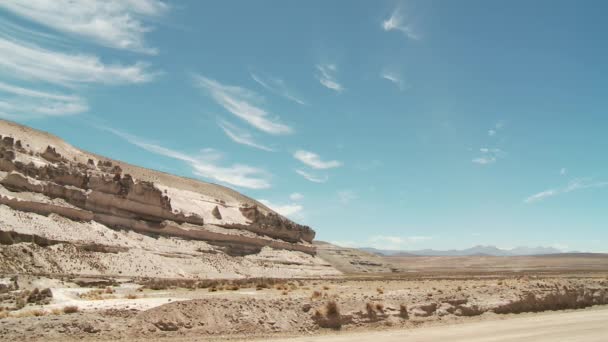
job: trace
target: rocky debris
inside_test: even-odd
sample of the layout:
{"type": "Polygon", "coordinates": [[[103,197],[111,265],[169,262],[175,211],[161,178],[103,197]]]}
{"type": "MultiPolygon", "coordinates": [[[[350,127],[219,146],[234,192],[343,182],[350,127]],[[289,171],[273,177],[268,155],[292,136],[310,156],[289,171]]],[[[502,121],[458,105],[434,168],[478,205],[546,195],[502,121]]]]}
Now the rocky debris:
{"type": "Polygon", "coordinates": [[[427,317],[432,315],[436,312],[438,305],[437,303],[426,303],[424,304],[420,304],[413,306],[410,312],[415,316],[420,317],[427,317]]]}
{"type": "Polygon", "coordinates": [[[213,210],[212,209],[212,214],[216,219],[221,220],[222,218],[221,214],[219,210],[218,206],[215,206],[213,210]]]}
{"type": "Polygon", "coordinates": [[[295,243],[302,241],[311,242],[315,236],[315,232],[310,227],[297,224],[275,213],[270,212],[266,214],[261,212],[257,205],[250,206],[246,205],[239,208],[243,216],[249,220],[249,225],[237,224],[222,225],[227,228],[244,229],[259,234],[265,235],[276,238],[295,243]]]}
{"type": "Polygon", "coordinates": [[[322,259],[326,260],[339,270],[345,273],[392,273],[392,266],[381,257],[355,248],[342,247],[321,241],[315,241],[314,244],[316,247],[317,253],[322,259]]]}
{"type": "Polygon", "coordinates": [[[77,277],[70,280],[72,282],[82,287],[100,287],[115,286],[117,282],[113,279],[109,278],[96,278],[92,277],[92,278],[77,277]]]}
{"type": "Polygon", "coordinates": [[[53,147],[49,145],[46,149],[41,155],[41,157],[49,161],[54,163],[65,162],[66,160],[58,153],[56,151],[55,147],[53,147]]]}
{"type": "Polygon", "coordinates": [[[541,294],[530,292],[522,295],[517,299],[503,305],[496,307],[492,311],[499,314],[511,313],[534,312],[540,312],[550,310],[579,309],[608,303],[608,289],[604,288],[600,288],[592,289],[584,287],[574,288],[566,288],[568,287],[541,294]]]}
{"type": "Polygon", "coordinates": [[[0,294],[18,290],[19,286],[17,282],[17,276],[13,276],[13,277],[0,278],[0,294]]]}
{"type": "Polygon", "coordinates": [[[216,298],[170,303],[141,313],[134,319],[134,329],[139,333],[146,335],[153,334],[158,330],[168,332],[187,330],[194,334],[217,335],[234,334],[240,332],[247,332],[255,329],[258,333],[263,332],[269,333],[281,331],[291,331],[314,330],[316,325],[310,315],[300,310],[295,310],[296,303],[292,299],[278,300],[238,299],[233,300],[216,298]]]}

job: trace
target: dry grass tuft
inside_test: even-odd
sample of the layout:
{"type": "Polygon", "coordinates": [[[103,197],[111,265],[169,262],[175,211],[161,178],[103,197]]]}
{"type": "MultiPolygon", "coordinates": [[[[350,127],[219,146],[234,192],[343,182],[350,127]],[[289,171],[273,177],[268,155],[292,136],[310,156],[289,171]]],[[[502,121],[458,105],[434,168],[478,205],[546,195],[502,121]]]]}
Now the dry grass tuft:
{"type": "Polygon", "coordinates": [[[325,328],[340,329],[342,325],[340,310],[337,303],[334,301],[330,301],[325,304],[324,308],[316,309],[313,315],[313,318],[318,325],[325,328]]]}
{"type": "Polygon", "coordinates": [[[135,299],[140,298],[135,294],[129,294],[125,297],[128,299],[135,299]]]}
{"type": "Polygon", "coordinates": [[[75,313],[79,311],[79,308],[76,306],[67,306],[63,308],[63,313],[68,314],[70,314],[75,313]]]}
{"type": "Polygon", "coordinates": [[[375,290],[379,293],[377,294],[384,294],[384,289],[383,289],[379,287],[375,290]]]}
{"type": "Polygon", "coordinates": [[[334,301],[330,301],[326,304],[325,308],[325,312],[327,317],[339,317],[340,315],[340,311],[338,306],[336,302],[334,301]]]}
{"type": "Polygon", "coordinates": [[[376,319],[377,317],[376,309],[374,303],[372,302],[368,302],[367,304],[366,302],[366,307],[365,307],[367,315],[369,319],[376,319]]]}
{"type": "Polygon", "coordinates": [[[409,317],[409,315],[407,307],[405,304],[401,304],[400,307],[400,317],[405,318],[403,319],[408,319],[409,317]]]}

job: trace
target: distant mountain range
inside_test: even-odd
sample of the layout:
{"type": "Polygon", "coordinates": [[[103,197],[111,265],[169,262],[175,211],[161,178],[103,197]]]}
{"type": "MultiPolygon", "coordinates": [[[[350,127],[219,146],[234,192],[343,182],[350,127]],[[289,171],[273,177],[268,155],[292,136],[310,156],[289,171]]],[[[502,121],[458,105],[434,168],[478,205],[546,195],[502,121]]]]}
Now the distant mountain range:
{"type": "Polygon", "coordinates": [[[444,250],[446,251],[429,249],[407,251],[397,250],[384,250],[373,248],[360,248],[360,249],[370,253],[386,256],[524,256],[537,255],[560,254],[565,252],[552,247],[526,247],[524,246],[511,249],[501,249],[494,246],[487,246],[479,245],[467,249],[459,250],[444,250]]]}

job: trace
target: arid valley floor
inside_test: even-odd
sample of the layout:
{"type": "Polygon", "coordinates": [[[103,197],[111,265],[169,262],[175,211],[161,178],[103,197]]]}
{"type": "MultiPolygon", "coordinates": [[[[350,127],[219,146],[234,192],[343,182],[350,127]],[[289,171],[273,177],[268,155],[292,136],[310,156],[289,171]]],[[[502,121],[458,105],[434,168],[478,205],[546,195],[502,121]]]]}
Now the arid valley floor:
{"type": "MultiPolygon", "coordinates": [[[[26,338],[30,340],[142,340],[159,339],[193,341],[202,338],[216,340],[243,340],[345,334],[372,331],[397,331],[485,321],[505,320],[515,318],[532,318],[546,311],[561,310],[570,311],[608,304],[608,256],[602,255],[572,256],[528,257],[528,265],[559,260],[560,270],[529,268],[523,271],[494,270],[506,263],[520,263],[512,257],[497,257],[493,268],[485,257],[450,258],[438,256],[433,262],[447,268],[462,264],[463,258],[472,263],[484,262],[489,269],[463,272],[457,269],[451,272],[414,270],[409,272],[353,274],[326,279],[298,279],[282,280],[260,279],[216,281],[162,280],[126,278],[104,278],[21,276],[16,278],[19,288],[30,294],[25,300],[28,304],[22,309],[11,313],[0,321],[0,338],[6,341],[26,338]],[[47,287],[52,294],[51,299],[41,295],[47,287]]],[[[9,306],[22,299],[3,294],[2,305],[9,306]]],[[[424,262],[417,256],[404,261],[400,257],[399,266],[424,262]]]]}

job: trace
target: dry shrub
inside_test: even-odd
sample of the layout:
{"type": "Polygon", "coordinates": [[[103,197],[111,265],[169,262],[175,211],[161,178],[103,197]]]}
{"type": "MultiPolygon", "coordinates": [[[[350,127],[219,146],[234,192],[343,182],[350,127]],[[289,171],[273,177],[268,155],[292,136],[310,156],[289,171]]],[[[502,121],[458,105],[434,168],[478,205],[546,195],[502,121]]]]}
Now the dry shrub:
{"type": "Polygon", "coordinates": [[[239,285],[235,284],[234,284],[227,286],[227,290],[234,291],[238,291],[240,289],[239,285]]]}
{"type": "Polygon", "coordinates": [[[379,287],[375,290],[379,293],[377,294],[384,294],[384,289],[383,289],[379,287]]]}
{"type": "Polygon", "coordinates": [[[366,310],[367,316],[371,319],[376,319],[377,317],[376,308],[373,302],[369,302],[367,303],[366,304],[366,310]]]}
{"type": "Polygon", "coordinates": [[[107,294],[113,294],[115,292],[114,289],[113,289],[110,287],[106,287],[104,291],[107,294]]]}
{"type": "Polygon", "coordinates": [[[70,314],[75,313],[79,311],[79,308],[77,306],[71,305],[73,306],[67,306],[63,308],[63,313],[68,314],[70,314]]]}
{"type": "Polygon", "coordinates": [[[340,310],[337,303],[334,301],[330,301],[321,309],[317,309],[314,314],[313,318],[318,325],[322,327],[336,329],[340,329],[342,325],[340,310]]]}
{"type": "Polygon", "coordinates": [[[15,305],[15,309],[18,310],[24,307],[25,307],[26,303],[27,303],[25,298],[21,297],[20,297],[16,299],[15,305]]]}
{"type": "Polygon", "coordinates": [[[381,303],[376,303],[375,307],[378,312],[383,313],[384,313],[384,305],[381,303]]]}
{"type": "Polygon", "coordinates": [[[94,289],[96,290],[91,290],[87,292],[79,294],[78,297],[82,299],[89,300],[100,300],[104,299],[103,295],[106,291],[103,289],[94,289]]]}
{"type": "Polygon", "coordinates": [[[0,311],[0,319],[3,319],[8,317],[8,312],[4,311],[0,311]]]}
{"type": "Polygon", "coordinates": [[[33,316],[37,317],[46,315],[47,313],[46,311],[42,310],[32,310],[31,312],[33,316]]]}
{"type": "Polygon", "coordinates": [[[408,310],[406,305],[402,304],[400,306],[400,317],[405,318],[403,319],[408,319],[409,317],[409,315],[408,310]]]}
{"type": "Polygon", "coordinates": [[[63,310],[58,308],[53,309],[51,310],[51,314],[55,315],[59,315],[63,313],[63,310]]]}
{"type": "Polygon", "coordinates": [[[335,301],[331,301],[327,303],[325,308],[326,310],[326,315],[329,317],[333,317],[340,316],[340,311],[338,306],[336,302],[335,301]]]}
{"type": "Polygon", "coordinates": [[[324,285],[323,288],[323,290],[327,290],[326,291],[330,289],[330,287],[326,285],[324,285]]]}
{"type": "Polygon", "coordinates": [[[140,298],[135,294],[129,294],[125,297],[128,299],[135,299],[140,298]]]}
{"type": "Polygon", "coordinates": [[[288,295],[289,292],[285,290],[283,292],[282,290],[282,295],[288,295]]]}
{"type": "Polygon", "coordinates": [[[314,291],[313,292],[311,298],[313,299],[317,299],[322,297],[322,292],[316,290],[314,291]]]}
{"type": "Polygon", "coordinates": [[[46,315],[47,313],[46,311],[40,310],[36,309],[38,310],[33,310],[23,311],[15,313],[12,314],[12,317],[20,318],[29,317],[38,317],[46,315]]]}

